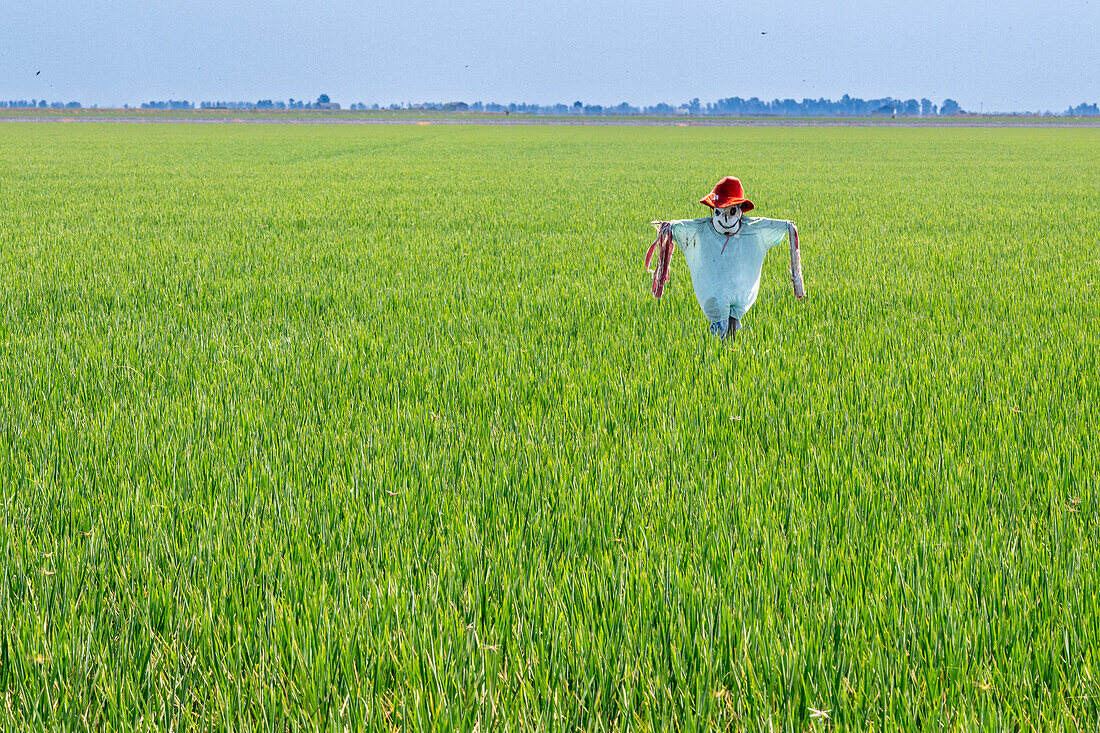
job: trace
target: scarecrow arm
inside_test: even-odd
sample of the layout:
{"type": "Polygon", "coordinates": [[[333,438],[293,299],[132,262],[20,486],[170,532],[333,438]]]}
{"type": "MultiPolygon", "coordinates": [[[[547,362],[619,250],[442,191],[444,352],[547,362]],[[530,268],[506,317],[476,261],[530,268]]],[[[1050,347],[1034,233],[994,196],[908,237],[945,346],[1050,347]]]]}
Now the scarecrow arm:
{"type": "Polygon", "coordinates": [[[663,221],[650,222],[658,229],[657,237],[650,246],[645,257],[645,264],[648,269],[656,254],[654,269],[647,270],[653,274],[651,292],[655,298],[659,298],[663,295],[664,286],[668,282],[672,251],[675,246],[672,237],[672,227],[671,223],[663,221]]]}
{"type": "Polygon", "coordinates": [[[790,244],[791,265],[790,270],[795,297],[800,299],[806,296],[802,273],[798,232],[796,226],[793,222],[788,222],[788,229],[790,244]]]}

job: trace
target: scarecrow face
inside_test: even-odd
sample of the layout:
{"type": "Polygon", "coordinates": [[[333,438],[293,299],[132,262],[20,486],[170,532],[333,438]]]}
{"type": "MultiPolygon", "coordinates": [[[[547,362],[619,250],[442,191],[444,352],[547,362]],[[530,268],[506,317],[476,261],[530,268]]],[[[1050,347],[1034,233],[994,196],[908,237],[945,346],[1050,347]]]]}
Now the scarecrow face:
{"type": "Polygon", "coordinates": [[[734,205],[724,208],[714,208],[712,215],[712,223],[715,230],[720,234],[732,234],[738,231],[741,221],[742,214],[740,205],[734,205]]]}

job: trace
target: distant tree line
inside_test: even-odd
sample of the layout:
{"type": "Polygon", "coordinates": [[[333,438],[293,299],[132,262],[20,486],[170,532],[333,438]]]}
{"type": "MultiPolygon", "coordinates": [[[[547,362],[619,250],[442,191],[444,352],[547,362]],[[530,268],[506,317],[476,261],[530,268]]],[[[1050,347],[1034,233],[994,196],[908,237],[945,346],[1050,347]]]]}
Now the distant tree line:
{"type": "MultiPolygon", "coordinates": [[[[679,105],[664,103],[638,107],[625,102],[614,106],[581,103],[546,105],[519,103],[504,104],[478,101],[468,104],[460,102],[440,102],[392,104],[382,109],[403,110],[459,111],[545,115],[620,116],[638,115],[737,116],[829,117],[885,115],[919,117],[946,116],[968,114],[955,99],[948,98],[938,105],[926,98],[902,100],[890,97],[866,100],[845,95],[840,100],[818,99],[776,99],[769,101],[753,98],[730,97],[703,105],[698,98],[679,105]]],[[[1068,109],[1062,114],[1076,116],[1098,116],[1097,105],[1084,103],[1068,109]]],[[[378,105],[352,104],[351,109],[379,109],[378,105]]],[[[1018,112],[1013,114],[1040,114],[1036,112],[1018,112]]]]}
{"type": "Polygon", "coordinates": [[[1067,115],[1078,116],[1100,116],[1100,107],[1095,103],[1090,104],[1082,103],[1074,107],[1072,107],[1067,110],[1067,115]]]}
{"type": "Polygon", "coordinates": [[[153,101],[140,104],[140,109],[176,110],[187,110],[194,109],[194,104],[186,101],[167,100],[169,101],[153,101]]]}
{"type": "Polygon", "coordinates": [[[329,95],[322,94],[313,102],[291,98],[286,102],[280,100],[262,99],[255,102],[243,101],[205,101],[200,103],[200,109],[277,109],[281,110],[288,109],[339,109],[339,104],[331,102],[329,95]]]}
{"type": "MultiPolygon", "coordinates": [[[[966,113],[955,100],[949,98],[937,105],[927,98],[904,100],[888,97],[866,100],[845,95],[840,99],[776,99],[768,101],[753,97],[747,99],[735,96],[704,104],[697,98],[679,105],[660,103],[650,106],[637,107],[624,102],[614,106],[581,103],[544,105],[525,103],[465,102],[439,102],[392,104],[384,106],[359,102],[350,105],[350,110],[466,111],[510,114],[515,113],[540,115],[624,116],[639,115],[831,117],[880,115],[922,117],[959,115],[966,113]]],[[[339,109],[340,105],[332,102],[327,94],[322,94],[314,101],[290,99],[286,101],[267,99],[255,101],[203,101],[196,104],[186,100],[149,101],[141,104],[140,109],[176,110],[211,109],[258,110],[339,109]]],[[[78,109],[83,106],[78,102],[50,102],[33,99],[0,101],[0,108],[61,108],[78,109]]],[[[1082,103],[1067,109],[1063,114],[1071,116],[1100,116],[1100,109],[1096,103],[1082,103]]],[[[1038,114],[1024,112],[1015,114],[1038,114]]]]}
{"type": "Polygon", "coordinates": [[[289,103],[279,100],[264,99],[255,102],[243,101],[202,101],[199,106],[202,109],[303,109],[307,108],[307,103],[297,100],[291,99],[289,103]]]}
{"type": "Polygon", "coordinates": [[[769,102],[754,97],[749,99],[734,97],[719,100],[702,107],[697,98],[687,105],[691,114],[730,115],[831,116],[864,116],[880,113],[914,116],[928,116],[960,114],[964,112],[955,100],[947,98],[938,106],[927,98],[902,100],[889,97],[866,100],[845,95],[839,100],[819,99],[776,99],[769,102]]]}
{"type": "Polygon", "coordinates": [[[67,103],[58,101],[48,103],[46,100],[41,100],[34,99],[30,100],[0,100],[0,108],[47,108],[62,109],[66,108],[73,109],[78,109],[82,107],[81,103],[73,101],[67,103]]]}

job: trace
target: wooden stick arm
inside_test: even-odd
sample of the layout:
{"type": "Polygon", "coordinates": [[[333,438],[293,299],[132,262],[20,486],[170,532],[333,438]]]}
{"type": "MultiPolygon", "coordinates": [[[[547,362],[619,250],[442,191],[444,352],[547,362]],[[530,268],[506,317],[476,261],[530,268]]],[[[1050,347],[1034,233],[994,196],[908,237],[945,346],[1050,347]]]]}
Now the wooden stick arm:
{"type": "Polygon", "coordinates": [[[790,270],[793,288],[796,298],[804,298],[806,294],[802,272],[798,232],[794,222],[788,222],[788,229],[790,244],[790,249],[791,261],[790,270]]]}
{"type": "Polygon", "coordinates": [[[662,296],[665,284],[669,281],[669,273],[672,251],[675,246],[671,236],[671,225],[667,222],[662,221],[658,222],[651,222],[658,230],[657,236],[647,251],[644,259],[647,269],[656,258],[656,267],[648,271],[653,274],[651,291],[656,299],[662,296]]]}

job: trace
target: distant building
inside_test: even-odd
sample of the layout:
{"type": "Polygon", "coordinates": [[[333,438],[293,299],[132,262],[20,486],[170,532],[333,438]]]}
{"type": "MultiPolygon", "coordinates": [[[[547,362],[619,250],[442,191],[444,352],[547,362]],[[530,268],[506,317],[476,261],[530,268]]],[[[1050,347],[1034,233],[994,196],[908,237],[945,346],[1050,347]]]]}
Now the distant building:
{"type": "Polygon", "coordinates": [[[443,104],[443,111],[460,112],[469,112],[469,105],[464,102],[458,101],[456,102],[451,102],[443,104]]]}
{"type": "Polygon", "coordinates": [[[880,117],[885,116],[892,117],[896,117],[896,109],[892,106],[887,104],[880,107],[876,110],[872,111],[871,115],[880,117]]]}
{"type": "Polygon", "coordinates": [[[341,109],[340,103],[330,102],[318,102],[313,105],[315,109],[330,110],[337,110],[341,109]]]}

